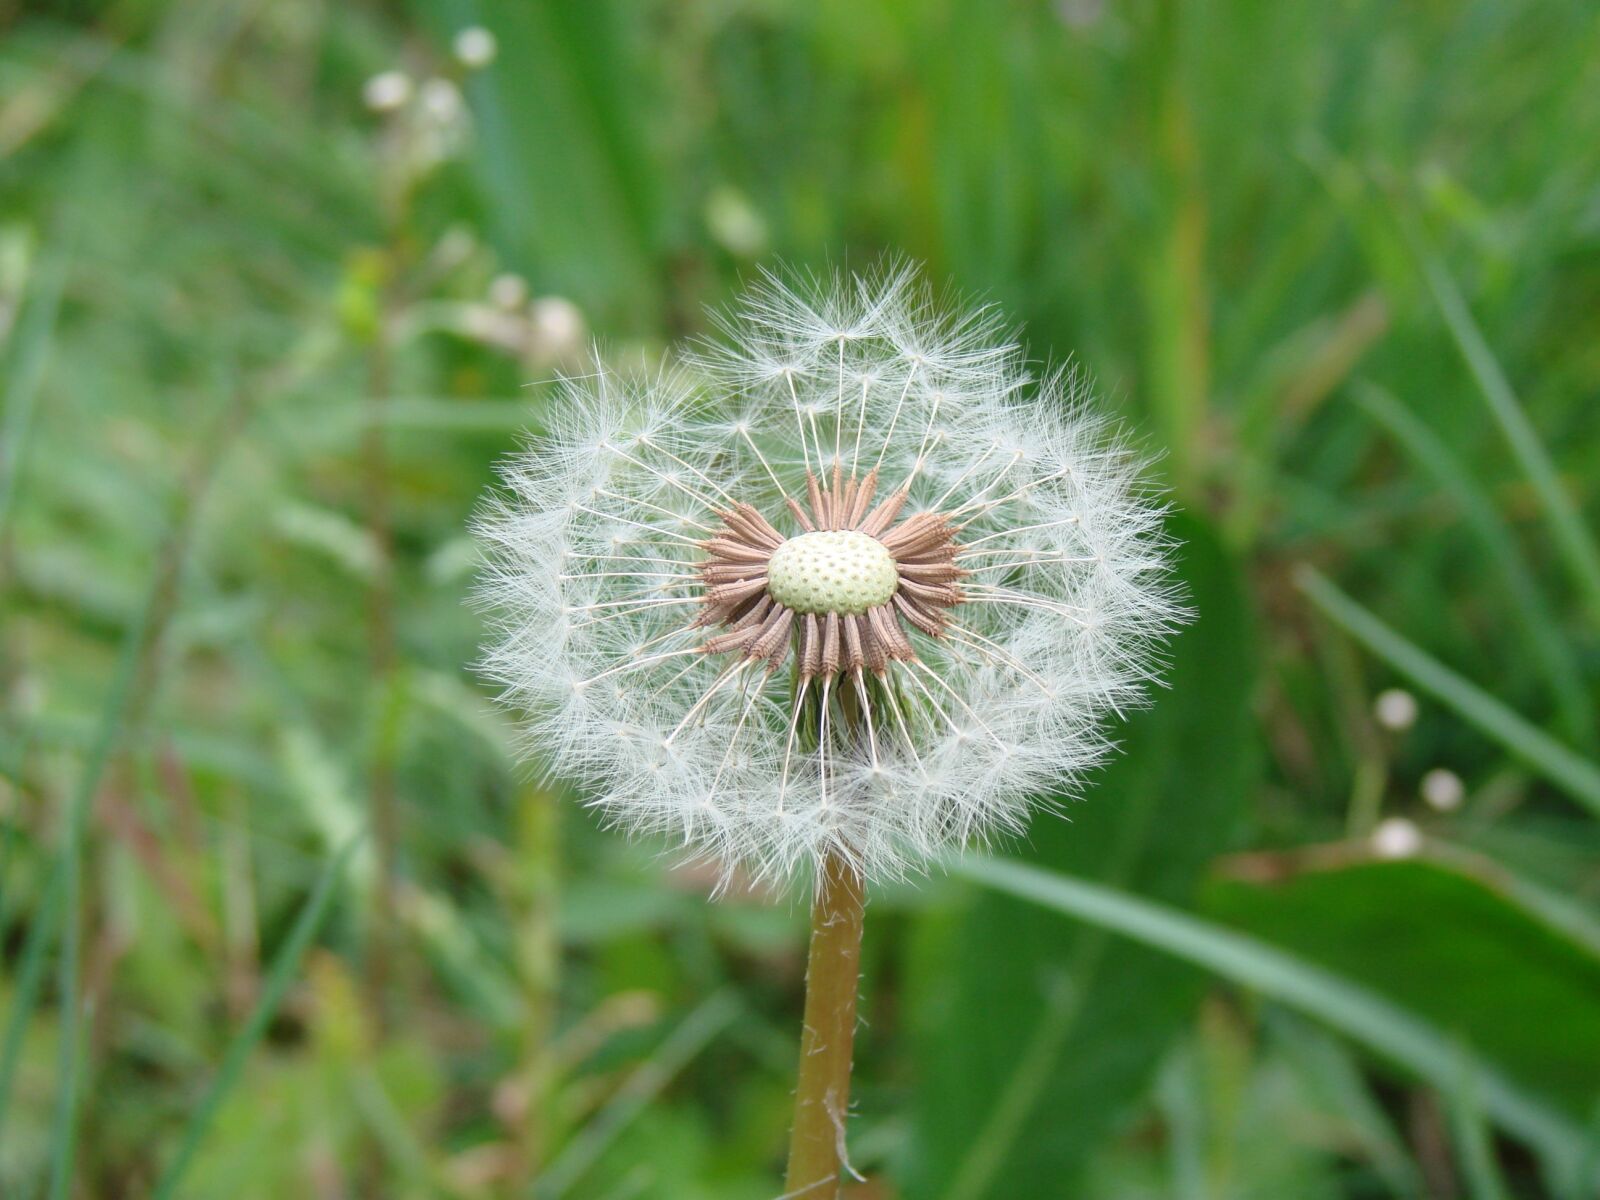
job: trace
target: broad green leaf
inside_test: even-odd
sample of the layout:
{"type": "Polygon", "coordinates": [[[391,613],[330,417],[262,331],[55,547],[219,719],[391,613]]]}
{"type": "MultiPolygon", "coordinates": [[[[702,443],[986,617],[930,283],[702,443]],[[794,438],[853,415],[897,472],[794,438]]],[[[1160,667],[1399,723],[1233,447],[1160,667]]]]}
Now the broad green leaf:
{"type": "MultiPolygon", "coordinates": [[[[959,914],[925,931],[911,981],[919,1029],[914,1151],[907,1169],[908,1196],[966,1200],[1054,1196],[1145,1086],[1163,1048],[1188,1020],[1202,984],[1193,972],[1147,950],[1112,940],[1099,930],[1064,927],[1057,918],[1011,896],[970,896],[959,914]]],[[[1173,524],[1183,541],[1183,573],[1199,617],[1172,644],[1171,688],[1118,732],[1124,743],[1116,760],[1095,778],[1085,800],[1066,803],[1066,818],[1042,813],[1020,855],[1042,867],[1092,877],[1187,904],[1206,861],[1228,844],[1257,767],[1247,702],[1254,677],[1251,626],[1236,574],[1209,528],[1187,519],[1173,524]]]]}
{"type": "Polygon", "coordinates": [[[1372,862],[1344,869],[1307,872],[1280,883],[1217,882],[1206,889],[1206,910],[1220,919],[1371,989],[1466,1042],[1529,1090],[1564,1108],[1575,1120],[1587,1119],[1600,1098],[1600,957],[1479,880],[1436,862],[1372,862]]]}
{"type": "Polygon", "coordinates": [[[956,872],[1009,894],[1163,950],[1325,1022],[1444,1092],[1471,1085],[1489,1117],[1540,1153],[1561,1195],[1579,1195],[1581,1185],[1600,1185],[1600,1137],[1542,1094],[1528,1090],[1475,1048],[1452,1033],[1347,978],[1261,940],[1122,891],[1015,862],[980,860],[955,865],[956,872]]]}

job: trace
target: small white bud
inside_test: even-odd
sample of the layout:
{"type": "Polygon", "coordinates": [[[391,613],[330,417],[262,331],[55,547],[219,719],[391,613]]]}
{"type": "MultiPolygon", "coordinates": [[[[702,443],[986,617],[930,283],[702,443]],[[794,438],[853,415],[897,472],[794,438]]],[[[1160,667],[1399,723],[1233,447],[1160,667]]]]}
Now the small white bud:
{"type": "Polygon", "coordinates": [[[447,229],[435,247],[434,256],[441,269],[452,269],[460,265],[473,254],[477,247],[477,237],[470,227],[463,224],[456,224],[447,229]]]}
{"type": "Polygon", "coordinates": [[[708,229],[714,239],[732,254],[743,256],[754,256],[762,252],[768,241],[767,223],[748,198],[741,192],[730,187],[719,187],[712,192],[706,201],[705,218],[708,229]]]}
{"type": "Polygon", "coordinates": [[[398,70],[390,70],[374,76],[367,80],[363,88],[363,101],[370,111],[382,113],[395,111],[404,105],[411,97],[413,90],[412,79],[405,73],[398,70]]]}
{"type": "Polygon", "coordinates": [[[559,296],[546,296],[534,301],[530,313],[536,343],[540,352],[548,357],[561,357],[571,353],[577,349],[584,334],[585,324],[581,311],[571,301],[559,296]]]}
{"type": "Polygon", "coordinates": [[[419,106],[426,117],[440,126],[448,125],[456,121],[465,111],[464,101],[459,90],[454,83],[447,79],[436,77],[423,82],[418,92],[419,106]]]}
{"type": "Polygon", "coordinates": [[[494,61],[498,49],[497,40],[492,32],[481,26],[469,26],[458,31],[453,41],[453,50],[456,58],[466,68],[476,70],[487,66],[494,61]]]}
{"type": "Polygon", "coordinates": [[[1450,812],[1460,807],[1465,795],[1464,784],[1457,774],[1445,768],[1435,768],[1425,773],[1420,784],[1420,792],[1423,799],[1431,808],[1441,812],[1450,812]]]}
{"type": "Polygon", "coordinates": [[[1418,716],[1418,704],[1412,693],[1403,689],[1391,688],[1383,691],[1375,698],[1373,709],[1375,718],[1381,727],[1393,732],[1402,732],[1412,727],[1418,716]]]}
{"type": "Polygon", "coordinates": [[[529,291],[528,284],[521,276],[514,273],[504,273],[495,277],[489,285],[488,296],[491,303],[500,308],[508,311],[518,309],[528,302],[529,291]]]}
{"type": "Polygon", "coordinates": [[[1371,836],[1371,847],[1375,854],[1384,859],[1404,859],[1415,855],[1422,847],[1422,835],[1417,826],[1407,818],[1387,818],[1378,824],[1371,836]]]}

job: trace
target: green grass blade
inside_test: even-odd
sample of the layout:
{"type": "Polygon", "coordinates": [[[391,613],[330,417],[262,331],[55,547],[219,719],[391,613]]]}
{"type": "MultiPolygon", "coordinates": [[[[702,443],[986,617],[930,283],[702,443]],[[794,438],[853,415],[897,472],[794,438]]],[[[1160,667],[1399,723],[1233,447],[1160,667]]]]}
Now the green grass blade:
{"type": "Polygon", "coordinates": [[[562,1151],[541,1176],[535,1195],[548,1200],[564,1195],[600,1157],[613,1140],[634,1120],[693,1058],[738,1015],[739,1006],[732,992],[723,991],[712,994],[685,1018],[646,1061],[628,1079],[606,1105],[562,1151]]]}
{"type": "Polygon", "coordinates": [[[1594,710],[1569,648],[1561,637],[1555,616],[1545,601],[1501,514],[1439,437],[1389,391],[1365,381],[1356,387],[1356,402],[1392,435],[1443,491],[1455,502],[1502,577],[1532,657],[1540,664],[1561,711],[1563,727],[1570,738],[1583,738],[1593,726],[1594,710]]]}
{"type": "Polygon", "coordinates": [[[1302,567],[1296,576],[1298,585],[1326,616],[1420,688],[1430,694],[1596,814],[1600,816],[1600,767],[1528,722],[1483,689],[1448,668],[1377,619],[1314,569],[1302,567]]]}
{"type": "Polygon", "coordinates": [[[1436,256],[1423,254],[1422,270],[1450,331],[1525,474],[1535,490],[1558,547],[1576,581],[1582,587],[1591,613],[1600,618],[1600,553],[1575,504],[1564,490],[1556,469],[1450,274],[1436,256]]]}
{"type": "Polygon", "coordinates": [[[1470,1070],[1486,1113],[1541,1154],[1561,1177],[1571,1178],[1580,1168],[1600,1179],[1594,1164],[1583,1165],[1594,1138],[1568,1117],[1527,1092],[1432,1025],[1347,980],[1261,942],[1196,917],[1113,889],[1011,862],[975,859],[954,864],[952,870],[984,885],[1015,895],[1128,937],[1191,962],[1319,1020],[1373,1050],[1446,1092],[1459,1085],[1463,1068],[1470,1070]]]}
{"type": "Polygon", "coordinates": [[[38,284],[19,324],[9,358],[0,417],[0,528],[4,528],[9,516],[51,339],[54,331],[66,273],[65,264],[53,262],[41,269],[38,284]]]}
{"type": "Polygon", "coordinates": [[[76,832],[58,860],[63,868],[63,903],[54,910],[62,914],[64,924],[59,965],[59,1076],[60,1084],[50,1142],[50,1170],[48,1195],[51,1200],[66,1200],[72,1191],[77,1137],[78,1099],[84,1065],[81,1025],[83,999],[79,993],[81,942],[81,886],[82,830],[76,832]]]}
{"type": "MultiPolygon", "coordinates": [[[[37,970],[59,932],[65,930],[60,961],[61,1057],[62,1088],[58,1100],[52,1135],[50,1196],[65,1197],[70,1189],[77,1125],[77,1083],[81,1064],[77,1042],[81,1012],[78,993],[81,857],[89,811],[110,757],[117,745],[133,697],[134,685],[167,589],[168,573],[160,564],[141,615],[126,632],[116,672],[108,690],[97,732],[67,810],[63,844],[46,887],[47,902],[31,935],[28,956],[39,954],[37,970]]],[[[20,992],[8,1021],[4,1074],[0,1076],[0,1126],[3,1118],[14,1066],[13,1047],[20,1048],[20,1040],[38,997],[37,977],[26,992],[20,992]]]]}
{"type": "Polygon", "coordinates": [[[171,1200],[220,1107],[237,1082],[242,1069],[276,1013],[297,973],[300,962],[327,917],[334,891],[363,834],[351,838],[326,865],[289,934],[274,959],[261,994],[245,1024],[230,1042],[212,1083],[191,1116],[181,1138],[178,1149],[151,1194],[154,1200],[171,1200]]]}
{"type": "Polygon", "coordinates": [[[41,902],[23,945],[17,971],[15,988],[3,1038],[0,1042],[0,1136],[5,1132],[5,1122],[14,1075],[19,1063],[24,1039],[37,1002],[47,963],[48,943],[52,939],[61,900],[62,874],[59,857],[51,870],[41,902]]]}
{"type": "Polygon", "coordinates": [[[1449,1101],[1449,1115],[1457,1156],[1470,1200],[1511,1200],[1511,1196],[1495,1158],[1492,1133],[1472,1082],[1469,1077],[1449,1101]]]}

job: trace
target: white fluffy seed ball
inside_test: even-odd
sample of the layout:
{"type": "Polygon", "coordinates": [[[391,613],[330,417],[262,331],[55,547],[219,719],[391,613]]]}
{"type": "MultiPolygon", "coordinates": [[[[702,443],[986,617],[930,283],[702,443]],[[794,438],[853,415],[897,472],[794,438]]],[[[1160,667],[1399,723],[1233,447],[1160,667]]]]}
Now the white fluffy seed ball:
{"type": "MultiPolygon", "coordinates": [[[[743,297],[715,342],[655,373],[621,376],[596,363],[565,379],[540,410],[541,433],[505,471],[505,486],[477,522],[490,559],[480,593],[497,626],[483,669],[523,717],[526,753],[581,787],[607,821],[776,883],[800,882],[831,858],[873,881],[928,869],[949,851],[1022,831],[1035,808],[1081,789],[1113,744],[1101,724],[1145,702],[1165,638],[1188,616],[1172,582],[1164,503],[1074,372],[1036,374],[993,312],[955,310],[898,265],[875,274],[788,283],[771,277],[743,297]],[[730,513],[739,528],[712,557],[730,513]]],[[[546,296],[530,310],[543,339],[558,344],[580,336],[583,318],[568,302],[546,296]]]]}

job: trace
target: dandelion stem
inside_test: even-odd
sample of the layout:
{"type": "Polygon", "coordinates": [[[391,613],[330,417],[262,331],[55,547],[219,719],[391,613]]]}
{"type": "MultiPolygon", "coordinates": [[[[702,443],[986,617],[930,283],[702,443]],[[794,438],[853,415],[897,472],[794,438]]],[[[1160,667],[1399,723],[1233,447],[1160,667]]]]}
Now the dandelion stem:
{"type": "Polygon", "coordinates": [[[784,1194],[814,1200],[836,1200],[841,1166],[848,1166],[845,1145],[864,910],[864,881],[858,872],[838,855],[830,854],[824,861],[814,900],[806,982],[806,993],[793,1126],[784,1194]]]}

